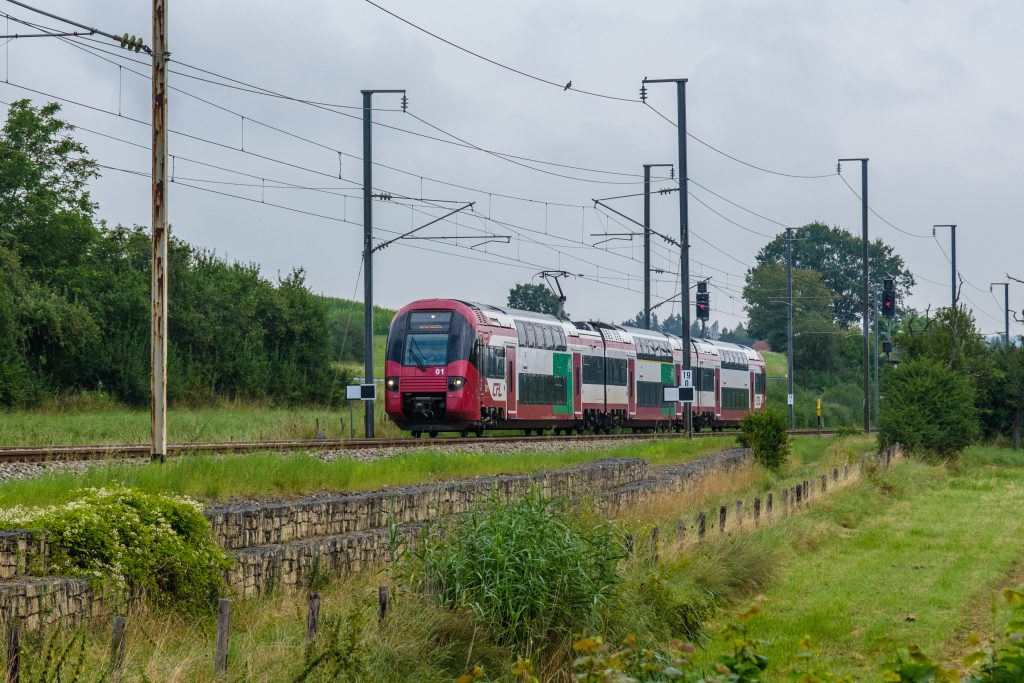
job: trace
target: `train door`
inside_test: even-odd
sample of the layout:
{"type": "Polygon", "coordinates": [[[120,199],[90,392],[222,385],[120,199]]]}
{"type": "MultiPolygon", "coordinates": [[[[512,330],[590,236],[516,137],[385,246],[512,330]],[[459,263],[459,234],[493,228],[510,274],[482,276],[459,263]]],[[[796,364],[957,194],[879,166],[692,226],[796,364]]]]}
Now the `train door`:
{"type": "Polygon", "coordinates": [[[628,404],[628,413],[630,418],[636,418],[637,401],[636,392],[635,369],[636,360],[633,358],[627,358],[628,404]]]}
{"type": "MultiPolygon", "coordinates": [[[[672,364],[665,363],[661,365],[661,382],[663,386],[677,386],[673,378],[674,368],[672,364]]],[[[661,401],[660,415],[671,418],[674,406],[670,403],[667,404],[661,401]]]]}
{"type": "Polygon", "coordinates": [[[515,346],[506,346],[506,362],[507,366],[506,381],[506,386],[507,404],[506,413],[509,418],[515,418],[517,415],[517,376],[516,353],[517,350],[515,346]]]}
{"type": "MultiPolygon", "coordinates": [[[[681,386],[681,374],[682,368],[681,364],[675,364],[674,369],[674,379],[673,386],[677,387],[681,386]]],[[[683,413],[683,403],[678,401],[675,405],[675,416],[681,420],[683,413]]]]}
{"type": "Polygon", "coordinates": [[[573,375],[572,388],[574,399],[573,403],[574,407],[574,417],[578,419],[582,419],[583,413],[582,390],[582,362],[580,353],[573,353],[573,375]]]}
{"type": "Polygon", "coordinates": [[[716,417],[721,417],[722,408],[721,393],[721,368],[714,368],[714,379],[715,385],[714,389],[715,401],[715,411],[716,417]]]}
{"type": "Polygon", "coordinates": [[[748,405],[751,410],[755,404],[755,374],[752,370],[749,374],[749,393],[750,397],[748,405]]]}
{"type": "Polygon", "coordinates": [[[558,416],[569,416],[573,415],[574,395],[572,384],[572,356],[567,353],[554,352],[552,361],[553,373],[556,388],[561,387],[557,390],[553,406],[553,413],[558,416]]]}

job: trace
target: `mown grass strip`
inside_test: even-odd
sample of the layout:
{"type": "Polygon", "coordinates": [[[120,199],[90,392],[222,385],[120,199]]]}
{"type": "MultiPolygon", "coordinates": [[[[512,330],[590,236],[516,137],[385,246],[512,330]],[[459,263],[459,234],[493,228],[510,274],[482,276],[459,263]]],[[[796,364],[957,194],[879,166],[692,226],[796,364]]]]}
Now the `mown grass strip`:
{"type": "Polygon", "coordinates": [[[357,491],[503,473],[523,473],[566,466],[608,457],[646,457],[653,465],[682,462],[736,445],[733,436],[702,439],[677,439],[629,444],[609,449],[541,452],[475,453],[421,450],[368,461],[345,458],[324,462],[311,455],[262,453],[233,456],[198,455],[173,459],[163,464],[118,464],[102,463],[91,466],[82,474],[50,474],[31,479],[0,484],[0,506],[48,504],[72,499],[81,488],[123,484],[149,493],[166,492],[187,495],[206,501],[218,501],[239,497],[295,496],[322,491],[357,491]]]}
{"type": "MultiPolygon", "coordinates": [[[[818,658],[832,671],[870,680],[878,679],[878,662],[897,648],[915,644],[937,655],[973,604],[978,591],[997,582],[1024,552],[1024,517],[1018,513],[1024,503],[1024,481],[1019,470],[971,467],[950,476],[943,468],[910,461],[873,480],[816,502],[808,513],[762,533],[765,542],[778,544],[787,551],[774,581],[757,598],[765,613],[752,624],[752,635],[769,643],[763,651],[771,660],[773,677],[780,677],[796,665],[799,639],[808,634],[821,649],[818,658]]],[[[720,652],[729,644],[718,638],[707,645],[708,657],[720,652]]],[[[993,460],[993,454],[976,453],[977,460],[993,460]]]]}

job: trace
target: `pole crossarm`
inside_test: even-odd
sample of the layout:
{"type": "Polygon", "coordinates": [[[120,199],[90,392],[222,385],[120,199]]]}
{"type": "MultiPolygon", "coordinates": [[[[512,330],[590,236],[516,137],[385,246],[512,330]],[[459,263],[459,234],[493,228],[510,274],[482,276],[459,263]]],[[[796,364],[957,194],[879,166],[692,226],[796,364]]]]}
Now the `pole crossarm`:
{"type": "Polygon", "coordinates": [[[648,230],[652,233],[660,237],[664,240],[676,246],[680,246],[679,242],[670,236],[664,234],[645,226],[640,222],[621,212],[609,206],[599,199],[592,199],[596,206],[599,206],[610,211],[640,227],[648,230]]]}
{"type": "MultiPolygon", "coordinates": [[[[412,238],[410,236],[419,231],[443,220],[451,216],[474,206],[475,202],[469,202],[439,217],[396,237],[379,244],[370,251],[375,252],[379,251],[400,240],[407,239],[438,239],[436,238],[412,238]]],[[[498,236],[482,236],[480,239],[494,237],[498,236]]]]}
{"type": "MultiPolygon", "coordinates": [[[[87,31],[89,35],[98,34],[118,42],[123,46],[129,42],[127,34],[121,36],[109,33],[94,27],[89,26],[34,7],[18,0],[9,0],[7,1],[28,10],[87,31]]],[[[145,52],[147,54],[152,54],[152,49],[144,44],[140,38],[131,41],[132,45],[137,47],[139,51],[145,52]]],[[[48,34],[54,37],[61,35],[76,35],[74,34],[48,34]]]]}

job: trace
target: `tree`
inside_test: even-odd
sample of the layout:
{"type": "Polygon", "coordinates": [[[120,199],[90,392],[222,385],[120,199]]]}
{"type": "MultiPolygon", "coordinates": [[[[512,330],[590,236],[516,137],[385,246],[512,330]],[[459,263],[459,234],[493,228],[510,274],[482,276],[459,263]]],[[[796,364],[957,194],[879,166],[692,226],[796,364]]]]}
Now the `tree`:
{"type": "MultiPolygon", "coordinates": [[[[641,309],[633,318],[623,321],[621,325],[644,329],[644,313],[641,309]]],[[[661,330],[661,324],[659,321],[657,314],[652,312],[651,315],[651,331],[657,331],[661,330]]]]}
{"type": "MultiPolygon", "coordinates": [[[[833,293],[834,321],[843,328],[860,319],[863,298],[862,275],[862,242],[859,236],[838,228],[815,222],[795,231],[792,248],[794,268],[818,271],[826,287],[833,293]]],[[[905,267],[904,261],[891,247],[879,240],[869,243],[869,269],[873,290],[879,290],[882,277],[894,277],[898,299],[906,297],[915,283],[912,274],[905,267]]],[[[786,263],[786,233],[782,233],[761,249],[756,258],[757,267],[775,263],[786,263]]],[[[756,267],[747,273],[748,284],[756,267]]]]}
{"type": "Polygon", "coordinates": [[[1024,426],[1024,344],[1010,345],[1001,344],[992,351],[995,369],[995,376],[990,394],[992,407],[983,424],[987,436],[994,436],[1000,434],[1009,436],[1014,449],[1020,449],[1021,441],[1021,431],[1024,426]]]}
{"type": "MultiPolygon", "coordinates": [[[[507,305],[512,308],[557,316],[561,305],[558,296],[543,284],[521,283],[510,289],[507,301],[507,305]]],[[[570,315],[562,310],[561,318],[568,320],[570,315]]]]}
{"type": "Polygon", "coordinates": [[[973,387],[965,376],[931,357],[923,356],[901,364],[891,376],[882,401],[878,439],[879,450],[898,443],[910,452],[934,455],[945,458],[954,457],[979,436],[979,425],[973,387]]]}
{"type": "MultiPolygon", "coordinates": [[[[749,320],[748,332],[756,338],[766,339],[773,349],[787,349],[787,325],[788,309],[786,267],[780,263],[771,263],[760,266],[749,274],[743,293],[749,320]]],[[[832,294],[816,271],[793,268],[794,332],[799,332],[813,325],[816,330],[824,323],[831,327],[832,315],[832,294]]]]}

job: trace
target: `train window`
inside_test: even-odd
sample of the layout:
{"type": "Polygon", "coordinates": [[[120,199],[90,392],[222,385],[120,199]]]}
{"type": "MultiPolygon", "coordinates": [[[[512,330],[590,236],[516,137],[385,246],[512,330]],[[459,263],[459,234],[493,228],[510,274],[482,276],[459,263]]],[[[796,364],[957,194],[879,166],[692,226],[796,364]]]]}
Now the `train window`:
{"type": "Polygon", "coordinates": [[[542,343],[542,348],[549,349],[553,349],[554,343],[550,326],[546,325],[542,325],[540,328],[542,343]]]}
{"type": "Polygon", "coordinates": [[[484,373],[487,378],[500,379],[505,378],[505,351],[504,347],[485,347],[483,366],[484,373]]]}
{"type": "Polygon", "coordinates": [[[693,374],[694,386],[695,390],[709,392],[715,390],[714,368],[695,368],[693,374]]]}
{"type": "Polygon", "coordinates": [[[754,376],[755,382],[755,394],[765,394],[765,381],[766,377],[764,372],[756,372],[754,376]]]}
{"type": "Polygon", "coordinates": [[[394,318],[389,333],[387,351],[386,357],[388,361],[401,364],[409,313],[404,313],[394,318]]]}
{"type": "Polygon", "coordinates": [[[465,317],[458,313],[452,313],[448,331],[447,362],[468,360],[475,341],[475,336],[472,326],[465,317]]]}
{"type": "Polygon", "coordinates": [[[614,386],[627,386],[627,364],[626,359],[616,358],[608,358],[605,365],[606,371],[606,384],[614,386]]]}
{"type": "Polygon", "coordinates": [[[556,342],[556,350],[563,351],[567,351],[567,345],[565,333],[562,328],[558,327],[559,328],[555,328],[556,342]]]}
{"type": "Polygon", "coordinates": [[[741,388],[722,388],[721,393],[722,409],[739,410],[747,410],[749,407],[749,390],[741,388]]]}
{"type": "Polygon", "coordinates": [[[639,406],[644,407],[657,407],[661,405],[663,401],[663,384],[660,382],[638,381],[637,386],[637,401],[639,406]]]}
{"type": "Polygon", "coordinates": [[[583,384],[604,384],[605,376],[604,358],[600,356],[583,356],[582,360],[583,374],[583,384]]]}
{"type": "Polygon", "coordinates": [[[537,333],[536,326],[531,323],[525,323],[526,333],[526,344],[528,347],[535,348],[537,347],[537,333]]]}
{"type": "Polygon", "coordinates": [[[417,334],[409,334],[406,338],[405,352],[403,361],[403,365],[424,368],[431,366],[442,366],[447,364],[448,334],[419,333],[417,334]]]}

